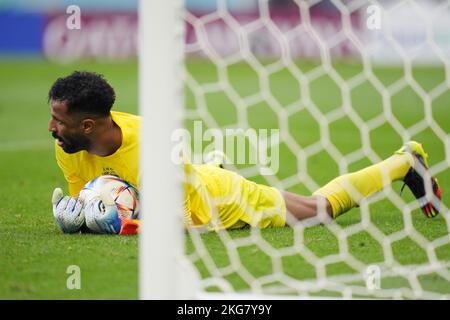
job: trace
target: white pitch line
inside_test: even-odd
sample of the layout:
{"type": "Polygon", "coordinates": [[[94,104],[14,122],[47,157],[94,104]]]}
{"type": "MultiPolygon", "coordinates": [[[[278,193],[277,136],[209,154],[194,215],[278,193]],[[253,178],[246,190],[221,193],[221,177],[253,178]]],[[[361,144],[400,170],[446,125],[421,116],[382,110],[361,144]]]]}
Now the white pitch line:
{"type": "Polygon", "coordinates": [[[49,150],[54,148],[54,142],[49,139],[42,139],[38,140],[22,140],[16,141],[0,142],[0,152],[16,152],[20,151],[43,150],[49,150]]]}

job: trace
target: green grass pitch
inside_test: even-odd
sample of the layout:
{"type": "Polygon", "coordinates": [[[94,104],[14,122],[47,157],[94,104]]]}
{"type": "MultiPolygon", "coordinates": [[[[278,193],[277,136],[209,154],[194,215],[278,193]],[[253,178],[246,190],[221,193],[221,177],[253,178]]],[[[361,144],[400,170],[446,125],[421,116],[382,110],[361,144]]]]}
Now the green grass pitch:
{"type": "MultiPolygon", "coordinates": [[[[50,199],[53,189],[58,186],[67,187],[54,159],[53,142],[47,130],[47,123],[50,117],[46,97],[49,87],[56,78],[67,74],[74,70],[91,70],[104,74],[116,90],[117,98],[114,110],[137,113],[137,65],[132,62],[110,64],[78,63],[74,65],[57,65],[38,60],[21,61],[3,60],[0,64],[0,216],[0,299],[134,299],[138,297],[138,237],[130,237],[95,235],[63,235],[58,229],[52,216],[50,199]],[[66,271],[71,264],[81,268],[81,290],[68,290],[66,286],[68,275],[66,271]]],[[[425,117],[423,102],[408,86],[392,97],[392,117],[408,129],[425,117]]],[[[382,97],[369,82],[364,82],[351,92],[352,107],[364,121],[369,121],[382,112],[382,97]]],[[[326,75],[311,82],[309,87],[311,99],[323,113],[332,112],[343,103],[338,86],[326,75]]],[[[347,117],[329,124],[330,139],[344,155],[357,150],[362,144],[358,129],[347,117]]],[[[380,244],[366,232],[360,232],[348,238],[349,250],[356,259],[368,264],[382,264],[384,257],[380,244]]],[[[307,110],[293,114],[289,121],[290,135],[304,148],[320,139],[319,124],[307,110]]],[[[371,203],[371,222],[383,233],[388,235],[403,228],[402,213],[387,200],[371,203]]],[[[269,86],[280,105],[286,107],[303,97],[296,81],[288,70],[282,70],[269,77],[269,86]]],[[[306,229],[304,245],[320,258],[338,252],[337,239],[323,225],[306,229]]],[[[241,97],[251,96],[261,90],[257,76],[247,64],[237,64],[228,68],[228,76],[231,84],[241,97]]],[[[273,272],[272,260],[254,244],[238,249],[242,264],[257,279],[273,272]]],[[[220,126],[236,124],[237,109],[222,92],[205,95],[209,111],[220,126]]],[[[371,146],[381,158],[387,157],[402,144],[401,138],[390,125],[386,124],[370,132],[371,146]]],[[[305,160],[309,173],[320,186],[338,175],[338,165],[325,151],[305,160]]],[[[411,239],[407,237],[394,243],[392,250],[396,260],[404,264],[423,263],[427,261],[426,251],[411,239]]],[[[450,235],[443,217],[427,220],[418,209],[412,213],[414,227],[428,240],[450,235]]],[[[262,103],[247,108],[249,123],[254,128],[279,128],[278,117],[266,104],[262,103]]],[[[315,279],[315,269],[298,254],[282,258],[283,272],[295,279],[315,279]]],[[[429,127],[412,137],[424,143],[432,165],[445,159],[445,146],[429,127]]],[[[450,90],[432,101],[432,114],[444,134],[450,134],[450,90]]],[[[413,75],[424,91],[429,91],[445,80],[444,70],[440,68],[421,67],[413,70],[413,75]]],[[[230,258],[224,250],[224,245],[217,234],[204,234],[202,238],[216,266],[220,268],[230,265],[230,258]]],[[[275,248],[285,248],[295,244],[295,234],[291,228],[261,230],[262,237],[275,248]]],[[[213,83],[218,81],[219,74],[213,65],[200,61],[190,61],[188,69],[198,83],[213,83]]],[[[282,145],[280,150],[281,164],[277,178],[283,179],[297,173],[297,157],[282,145]]],[[[450,283],[435,273],[420,279],[423,288],[434,292],[450,294],[450,283]]],[[[376,68],[373,72],[384,85],[389,85],[404,76],[401,68],[376,68]]],[[[334,67],[345,80],[361,72],[361,65],[338,62],[334,67]]],[[[361,220],[360,210],[356,209],[336,220],[337,224],[344,227],[353,225],[361,220]]],[[[444,193],[444,203],[448,207],[450,203],[446,194],[450,187],[450,169],[437,175],[444,193]]],[[[245,290],[250,286],[234,271],[224,277],[237,289],[245,290]]],[[[332,275],[353,271],[343,262],[327,266],[327,273],[332,275]]],[[[382,289],[408,285],[403,278],[382,280],[382,289]]],[[[435,249],[437,259],[450,261],[450,244],[435,249]]],[[[196,107],[192,91],[186,90],[187,109],[196,107]]],[[[349,165],[349,170],[356,170],[370,163],[368,158],[349,165]]],[[[293,192],[310,193],[306,186],[300,183],[288,189],[293,192]]],[[[204,277],[210,274],[203,261],[199,260],[195,263],[204,277]]],[[[231,232],[231,238],[250,235],[250,229],[231,232]]],[[[298,63],[303,72],[315,67],[315,63],[298,63]]],[[[188,239],[186,245],[189,253],[193,250],[192,240],[188,239]]],[[[413,201],[411,194],[407,191],[403,197],[408,201],[413,201]]],[[[399,191],[401,184],[394,184],[394,193],[399,191]]],[[[262,177],[253,177],[256,181],[265,182],[262,177]]]]}

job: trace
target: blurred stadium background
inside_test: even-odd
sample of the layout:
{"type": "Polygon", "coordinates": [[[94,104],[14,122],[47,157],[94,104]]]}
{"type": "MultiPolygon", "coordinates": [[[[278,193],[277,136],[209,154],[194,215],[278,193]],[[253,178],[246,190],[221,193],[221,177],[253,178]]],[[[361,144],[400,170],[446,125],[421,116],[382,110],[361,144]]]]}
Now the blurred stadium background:
{"type": "MultiPolygon", "coordinates": [[[[237,127],[245,123],[235,101],[244,106],[249,126],[255,128],[287,128],[289,134],[303,151],[324,140],[323,121],[328,120],[329,140],[336,148],[332,155],[323,148],[302,159],[286,143],[280,147],[282,166],[275,179],[269,181],[248,171],[247,177],[263,183],[274,183],[293,192],[310,193],[312,186],[324,184],[343,170],[354,170],[389,155],[400,146],[407,136],[422,141],[426,146],[445,194],[450,186],[449,154],[450,112],[450,7],[447,1],[377,1],[395,18],[390,26],[392,38],[386,38],[383,32],[367,29],[367,1],[337,1],[349,10],[348,26],[343,27],[341,11],[330,1],[305,1],[317,38],[303,27],[305,22],[296,3],[288,0],[269,1],[268,16],[274,25],[254,23],[262,17],[258,0],[225,0],[230,15],[242,26],[252,26],[248,32],[250,60],[239,56],[239,40],[230,19],[218,14],[222,8],[213,0],[186,0],[186,35],[187,69],[191,77],[186,86],[187,126],[206,112],[210,116],[208,126],[237,127]],[[350,156],[357,153],[369,141],[374,156],[355,157],[348,165],[337,161],[335,155],[350,156]],[[247,103],[262,90],[270,91],[272,100],[247,103]],[[313,182],[306,185],[297,174],[301,168],[306,168],[313,182]],[[291,59],[285,66],[285,46],[276,37],[284,33],[291,59]],[[290,112],[287,124],[279,116],[277,107],[290,112]],[[424,16],[433,16],[433,26],[430,35],[424,16]],[[348,37],[355,37],[365,45],[361,51],[348,37]],[[298,73],[305,75],[306,83],[299,83],[298,73]],[[310,99],[304,96],[304,87],[309,93],[310,99]],[[198,104],[207,107],[199,113],[198,104]],[[196,26],[201,17],[209,17],[196,26]],[[360,124],[351,120],[359,116],[360,124]],[[230,87],[236,96],[230,98],[230,87]],[[351,109],[354,117],[345,113],[351,109]],[[214,90],[201,91],[208,86],[214,90]]],[[[102,72],[115,89],[118,98],[114,110],[138,113],[137,84],[137,1],[105,0],[0,0],[0,241],[5,244],[0,252],[0,299],[33,298],[110,298],[133,299],[138,297],[137,237],[73,236],[61,235],[52,217],[50,199],[53,189],[58,186],[67,187],[54,159],[53,142],[46,128],[49,116],[46,94],[54,80],[75,70],[86,70],[102,72]],[[67,267],[71,265],[79,265],[82,273],[82,290],[67,290],[67,267]],[[66,8],[75,4],[81,8],[81,30],[68,30],[66,8]]],[[[401,212],[385,198],[371,204],[371,211],[378,217],[373,222],[385,235],[404,229],[401,212]]],[[[375,239],[363,231],[349,238],[350,253],[366,264],[383,261],[383,250],[375,239]]],[[[307,232],[305,245],[319,257],[339,251],[336,237],[318,226],[307,232]]],[[[256,279],[272,272],[271,260],[256,246],[240,250],[242,262],[256,279]]],[[[402,263],[422,263],[427,260],[426,249],[406,236],[393,245],[395,259],[402,263]]],[[[419,210],[413,210],[414,227],[429,241],[448,236],[448,224],[444,219],[424,220],[419,210]]],[[[285,273],[297,279],[315,278],[314,268],[300,256],[291,256],[284,261],[285,273]]],[[[214,235],[205,235],[205,242],[218,268],[230,265],[221,240],[214,235]]],[[[290,246],[294,241],[292,232],[287,229],[265,231],[264,238],[276,247],[290,246]]],[[[422,279],[424,287],[434,292],[450,294],[450,282],[433,273],[422,279]]],[[[236,289],[245,289],[251,286],[235,271],[225,276],[236,289]]],[[[337,221],[343,227],[360,222],[360,211],[356,210],[337,221]]],[[[437,259],[450,261],[450,244],[444,241],[436,250],[437,259]]],[[[350,272],[344,262],[326,269],[332,274],[350,272]]],[[[388,287],[409,286],[408,281],[397,278],[382,284],[388,287]]],[[[196,263],[204,277],[208,277],[212,271],[200,258],[196,263]]],[[[245,230],[234,233],[236,237],[249,235],[245,230]]],[[[194,245],[188,239],[187,248],[191,253],[194,245]]],[[[408,193],[406,201],[414,199],[408,193]]],[[[447,208],[450,202],[444,195],[447,208]]]]}

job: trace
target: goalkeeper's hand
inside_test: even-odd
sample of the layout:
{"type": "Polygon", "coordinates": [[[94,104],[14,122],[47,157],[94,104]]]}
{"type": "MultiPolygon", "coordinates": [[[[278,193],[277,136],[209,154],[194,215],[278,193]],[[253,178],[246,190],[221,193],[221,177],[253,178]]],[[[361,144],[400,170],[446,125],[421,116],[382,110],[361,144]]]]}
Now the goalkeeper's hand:
{"type": "Polygon", "coordinates": [[[56,188],[53,193],[52,199],[53,207],[53,214],[60,229],[65,233],[75,233],[79,231],[85,222],[85,216],[83,208],[83,199],[67,196],[63,196],[63,192],[60,188],[56,188]]]}
{"type": "Polygon", "coordinates": [[[98,196],[88,200],[84,199],[84,195],[82,191],[79,196],[85,204],[84,213],[85,211],[86,226],[92,231],[96,233],[129,235],[138,234],[140,225],[139,220],[131,219],[122,219],[119,215],[117,205],[107,190],[103,190],[98,196]]]}
{"type": "Polygon", "coordinates": [[[95,233],[112,234],[119,234],[121,230],[121,220],[119,216],[116,204],[106,190],[104,190],[97,196],[85,201],[83,192],[80,193],[80,197],[86,204],[84,209],[87,228],[95,233]]]}

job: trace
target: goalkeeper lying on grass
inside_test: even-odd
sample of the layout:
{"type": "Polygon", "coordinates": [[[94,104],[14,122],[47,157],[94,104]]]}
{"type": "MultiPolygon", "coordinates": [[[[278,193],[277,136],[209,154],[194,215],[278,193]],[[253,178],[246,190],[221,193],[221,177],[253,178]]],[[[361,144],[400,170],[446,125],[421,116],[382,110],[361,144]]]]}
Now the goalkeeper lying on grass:
{"type": "MultiPolygon", "coordinates": [[[[324,222],[328,219],[335,218],[353,208],[364,198],[382,190],[386,186],[394,181],[403,180],[418,200],[423,213],[428,217],[435,217],[439,212],[441,192],[436,179],[429,174],[428,156],[420,143],[410,141],[393,154],[390,158],[354,173],[346,174],[335,179],[309,196],[302,196],[252,182],[233,172],[211,164],[185,164],[185,223],[190,226],[206,227],[210,230],[241,228],[248,225],[261,228],[286,226],[287,212],[300,221],[311,218],[324,222]]],[[[58,224],[64,232],[77,232],[85,229],[84,221],[87,214],[92,220],[105,218],[104,211],[115,211],[114,205],[95,206],[77,198],[80,191],[87,182],[101,175],[116,175],[134,185],[139,186],[138,167],[138,155],[140,118],[134,115],[111,111],[115,98],[114,90],[99,74],[86,72],[75,72],[66,77],[57,79],[51,88],[48,96],[52,118],[47,126],[55,140],[56,160],[68,183],[70,195],[64,198],[60,188],[55,189],[53,197],[53,212],[58,224]]],[[[138,232],[138,224],[130,227],[125,221],[121,234],[138,232]]]]}

